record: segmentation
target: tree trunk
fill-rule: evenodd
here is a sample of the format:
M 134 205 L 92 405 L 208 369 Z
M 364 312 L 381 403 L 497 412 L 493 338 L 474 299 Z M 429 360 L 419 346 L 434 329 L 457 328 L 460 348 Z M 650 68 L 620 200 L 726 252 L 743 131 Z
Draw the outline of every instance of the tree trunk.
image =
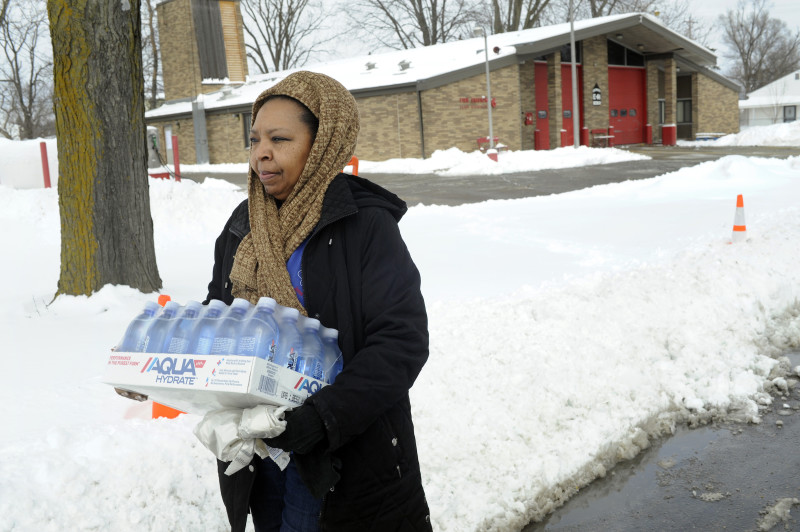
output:
M 54 105 L 55 109 L 59 168 L 58 190 L 61 224 L 61 268 L 57 294 L 88 295 L 108 284 L 125 284 L 149 293 L 161 287 L 155 256 L 146 157 L 146 129 L 144 121 L 144 94 L 141 52 L 140 0 L 47 0 L 53 50 L 55 90 Z

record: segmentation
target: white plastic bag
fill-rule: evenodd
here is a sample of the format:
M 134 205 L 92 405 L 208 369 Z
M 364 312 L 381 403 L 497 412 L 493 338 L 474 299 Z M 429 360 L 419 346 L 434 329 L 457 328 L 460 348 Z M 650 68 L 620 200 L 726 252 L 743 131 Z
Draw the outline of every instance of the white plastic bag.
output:
M 285 430 L 286 423 L 282 418 L 287 407 L 277 407 L 265 405 L 259 405 L 248 409 L 228 408 L 209 412 L 195 428 L 194 433 L 201 443 L 223 462 L 231 462 L 224 474 L 231 475 L 249 464 L 256 453 L 263 458 L 270 456 L 284 470 L 290 459 L 282 450 L 269 448 L 261 439 L 277 436 Z

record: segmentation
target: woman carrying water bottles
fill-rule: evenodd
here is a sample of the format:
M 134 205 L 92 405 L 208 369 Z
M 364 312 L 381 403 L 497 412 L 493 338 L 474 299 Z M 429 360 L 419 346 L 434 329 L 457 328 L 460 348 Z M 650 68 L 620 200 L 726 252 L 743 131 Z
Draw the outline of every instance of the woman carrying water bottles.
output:
M 233 531 L 244 530 L 249 509 L 256 531 L 281 530 L 403 531 L 432 530 L 421 478 L 408 392 L 428 358 L 427 316 L 420 288 L 420 277 L 396 225 L 408 208 L 397 196 L 366 180 L 340 172 L 354 154 L 360 122 L 354 97 L 339 83 L 325 75 L 297 71 L 262 93 L 253 104 L 248 199 L 236 208 L 216 242 L 213 276 L 206 301 L 218 299 L 230 304 L 235 296 L 254 302 L 264 295 L 338 330 L 344 368 L 333 382 L 286 415 L 286 431 L 266 444 L 291 452 L 291 463 L 283 472 L 269 459 L 258 459 L 230 477 L 222 473 L 228 464 L 220 462 L 220 487 Z

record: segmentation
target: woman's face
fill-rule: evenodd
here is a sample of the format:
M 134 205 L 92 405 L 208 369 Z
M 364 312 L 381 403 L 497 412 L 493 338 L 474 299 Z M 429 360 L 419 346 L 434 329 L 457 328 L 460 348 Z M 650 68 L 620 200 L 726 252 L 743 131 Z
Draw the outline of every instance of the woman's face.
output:
M 282 201 L 288 197 L 300 177 L 313 143 L 312 134 L 308 125 L 301 120 L 303 109 L 297 102 L 283 98 L 277 98 L 266 101 L 258 112 L 250 133 L 250 165 L 262 183 L 267 193 Z

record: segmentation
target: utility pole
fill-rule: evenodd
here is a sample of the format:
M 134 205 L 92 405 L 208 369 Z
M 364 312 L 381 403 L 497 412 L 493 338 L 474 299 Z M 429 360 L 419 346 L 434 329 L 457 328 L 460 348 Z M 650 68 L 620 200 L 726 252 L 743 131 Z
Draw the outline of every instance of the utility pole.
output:
M 577 61 L 577 55 L 574 31 L 574 9 L 573 0 L 570 0 L 569 8 L 570 18 L 570 44 L 571 66 L 572 94 L 572 107 L 573 135 L 574 147 L 577 148 L 580 146 L 580 128 L 579 111 L 580 105 L 578 101 Z

